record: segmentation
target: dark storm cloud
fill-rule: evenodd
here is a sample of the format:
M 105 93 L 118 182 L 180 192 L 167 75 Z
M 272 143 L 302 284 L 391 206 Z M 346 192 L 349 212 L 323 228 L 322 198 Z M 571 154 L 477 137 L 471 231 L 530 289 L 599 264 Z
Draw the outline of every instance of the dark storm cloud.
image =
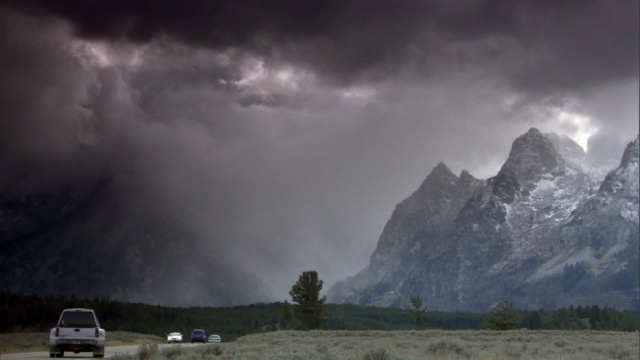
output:
M 1 101 L 0 114 L 0 196 L 29 194 L 35 191 L 56 191 L 61 186 L 81 186 L 115 170 L 112 166 L 120 167 L 123 163 L 113 156 L 127 147 L 125 135 L 135 129 L 142 116 L 130 93 L 130 89 L 118 70 L 113 68 L 100 69 L 82 63 L 87 60 L 86 48 L 74 45 L 69 36 L 68 30 L 57 21 L 44 20 L 10 13 L 0 13 L 0 97 Z
M 604 157 L 618 159 L 625 144 L 638 133 L 638 1 L 444 1 L 135 1 L 5 0 L 0 9 L 0 194 L 44 190 L 103 174 L 144 186 L 207 243 L 202 247 L 226 254 L 224 260 L 266 277 L 281 301 L 300 271 L 316 268 L 328 285 L 363 268 L 375 247 L 376 241 L 395 204 L 413 192 L 440 160 L 457 172 L 467 168 L 475 177 L 493 177 L 508 155 L 511 141 L 533 126 L 549 131 L 599 128 L 591 144 L 608 152 Z M 563 111 L 584 116 L 582 123 L 564 123 L 556 116 Z
M 442 57 L 460 67 L 481 65 L 496 66 L 495 71 L 504 74 L 517 89 L 537 93 L 553 91 L 575 91 L 638 76 L 638 0 L 607 1 L 603 0 L 519 1 L 498 0 L 456 1 L 294 1 L 290 0 L 274 1 L 235 0 L 231 1 L 183 1 L 159 0 L 129 1 L 15 0 L 12 5 L 16 9 L 38 14 L 50 14 L 71 22 L 77 35 L 89 39 L 127 40 L 143 44 L 163 35 L 186 43 L 219 49 L 243 48 L 269 61 L 296 63 L 323 74 L 333 81 L 344 83 L 359 80 L 380 80 L 397 73 L 408 66 L 423 74 L 431 74 L 442 70 L 434 60 Z M 491 38 L 495 45 L 478 53 L 468 42 Z
M 0 45 L 3 49 L 0 53 L 0 97 L 2 103 L 0 113 L 0 193 L 10 187 L 16 192 L 27 191 L 47 183 L 58 183 L 60 179 L 69 177 L 69 172 L 73 165 L 88 165 L 88 160 L 77 148 L 82 146 L 81 136 L 91 133 L 81 125 L 89 126 L 78 106 L 86 100 L 85 86 L 92 81 L 92 75 L 78 70 L 75 59 L 64 50 L 67 45 L 59 30 L 49 24 L 19 17 L 11 18 L 0 15 L 1 32 Z M 36 36 L 19 31 L 30 27 L 34 32 L 47 31 L 47 37 Z

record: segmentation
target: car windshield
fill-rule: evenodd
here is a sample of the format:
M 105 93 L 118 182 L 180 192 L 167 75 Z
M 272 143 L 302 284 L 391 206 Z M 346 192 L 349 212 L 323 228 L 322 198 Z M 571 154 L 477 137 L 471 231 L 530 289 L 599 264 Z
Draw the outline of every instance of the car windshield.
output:
M 59 326 L 68 327 L 93 327 L 97 326 L 93 313 L 85 311 L 68 311 L 63 313 L 60 321 Z
M 170 333 L 169 336 L 179 336 L 182 334 L 178 333 L 174 332 L 175 333 Z

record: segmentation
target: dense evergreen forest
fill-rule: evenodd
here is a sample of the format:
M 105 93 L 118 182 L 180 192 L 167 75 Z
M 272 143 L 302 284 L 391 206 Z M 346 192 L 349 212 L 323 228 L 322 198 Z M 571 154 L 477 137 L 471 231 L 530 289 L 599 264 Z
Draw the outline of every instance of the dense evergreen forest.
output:
M 187 341 L 192 328 L 202 328 L 209 334 L 219 334 L 227 342 L 245 334 L 282 329 L 282 303 L 260 303 L 251 305 L 221 308 L 205 307 L 177 308 L 134 303 L 124 303 L 101 299 L 88 299 L 23 296 L 0 293 L 0 332 L 47 331 L 56 323 L 63 308 L 82 307 L 94 309 L 103 327 L 108 331 L 128 331 L 163 336 L 172 331 L 180 331 Z M 550 311 L 518 311 L 518 317 L 522 328 L 535 329 L 587 329 L 621 331 L 634 331 L 640 328 L 640 313 L 595 306 L 585 307 L 579 306 Z M 352 305 L 325 304 L 325 315 L 329 318 L 323 329 L 330 330 L 406 330 L 415 328 L 415 321 L 406 309 L 366 307 Z M 423 328 L 442 329 L 484 329 L 485 313 L 428 312 Z

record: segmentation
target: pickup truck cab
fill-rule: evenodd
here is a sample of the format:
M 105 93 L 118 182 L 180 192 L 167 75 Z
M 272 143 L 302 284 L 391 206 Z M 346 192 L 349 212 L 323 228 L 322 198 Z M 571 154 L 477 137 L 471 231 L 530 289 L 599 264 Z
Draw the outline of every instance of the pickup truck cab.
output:
M 81 308 L 72 308 L 63 310 L 56 327 L 51 329 L 49 337 L 50 357 L 63 357 L 66 350 L 74 353 L 87 352 L 93 352 L 93 358 L 100 358 L 104 357 L 104 350 L 106 335 L 105 329 L 101 329 L 97 318 L 93 310 Z

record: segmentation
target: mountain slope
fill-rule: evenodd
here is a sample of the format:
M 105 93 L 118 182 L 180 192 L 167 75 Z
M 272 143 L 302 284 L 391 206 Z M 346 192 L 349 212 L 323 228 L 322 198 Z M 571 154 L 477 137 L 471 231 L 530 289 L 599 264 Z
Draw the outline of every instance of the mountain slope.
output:
M 338 284 L 331 290 L 345 292 L 345 302 L 373 304 L 379 306 L 396 306 L 393 290 L 398 284 L 393 281 L 406 279 L 415 266 L 422 261 L 425 249 L 429 249 L 432 256 L 447 250 L 446 244 L 442 246 L 435 240 L 452 231 L 450 219 L 463 207 L 465 200 L 485 183 L 473 177 L 464 170 L 458 178 L 441 162 L 426 179 L 417 191 L 398 205 L 384 229 L 368 267 L 351 279 L 352 288 L 340 288 L 343 284 Z M 383 296 L 375 297 L 380 292 Z M 373 297 L 367 298 L 370 293 Z
M 573 304 L 605 304 L 628 308 L 637 307 L 638 291 L 638 140 L 628 146 L 620 166 L 609 174 L 599 188 L 582 164 L 584 153 L 580 147 L 568 138 L 532 129 L 514 141 L 509 157 L 496 176 L 485 181 L 475 180 L 462 191 L 455 192 L 459 197 L 450 196 L 452 187 L 434 186 L 430 193 L 418 191 L 398 205 L 382 234 L 369 266 L 356 275 L 334 286 L 329 292 L 330 301 L 386 306 L 404 306 L 411 296 L 421 296 L 432 310 L 485 310 L 497 300 L 507 299 L 522 307 L 555 307 Z M 427 177 L 426 184 L 441 171 L 442 163 Z M 411 203 L 414 210 L 424 208 L 430 211 L 399 211 Z M 443 198 L 456 200 L 445 202 Z
M 0 240 L 0 291 L 22 294 L 97 296 L 119 300 L 168 305 L 200 305 L 223 306 L 252 303 L 262 299 L 267 292 L 266 287 L 258 278 L 236 270 L 220 262 L 221 254 L 203 251 L 203 242 L 184 225 L 164 209 L 162 202 L 139 186 L 108 179 L 87 188 L 76 188 L 18 198 L 5 198 L 0 201 L 0 226 L 2 230 Z

